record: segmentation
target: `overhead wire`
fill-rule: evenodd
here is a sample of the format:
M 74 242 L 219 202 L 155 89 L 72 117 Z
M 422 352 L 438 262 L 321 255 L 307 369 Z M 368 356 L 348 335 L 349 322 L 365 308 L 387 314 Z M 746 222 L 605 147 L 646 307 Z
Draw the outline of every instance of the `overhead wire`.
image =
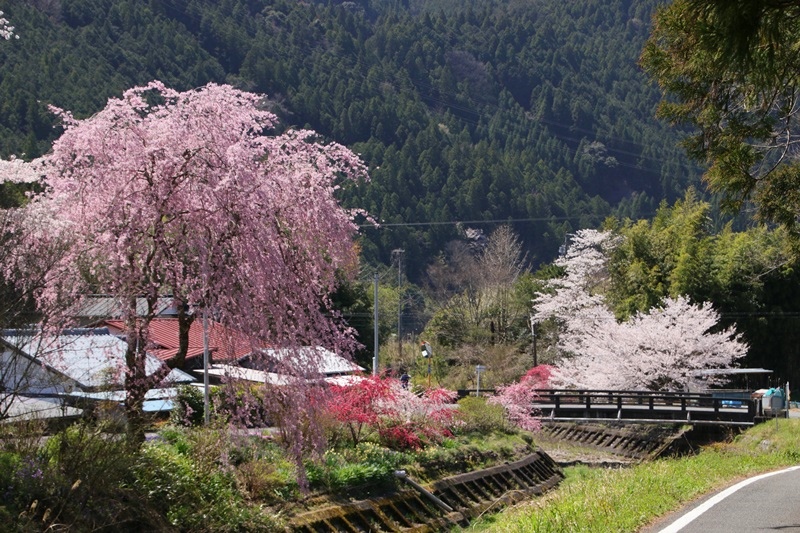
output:
M 436 105 L 459 112 L 458 121 L 477 127 L 488 123 L 499 113 L 512 111 L 493 102 L 472 103 L 469 107 L 459 102 L 459 95 L 451 91 L 444 91 L 423 80 L 415 79 L 409 71 L 403 70 L 411 87 L 399 84 L 396 77 L 388 78 L 384 68 L 384 61 L 372 52 L 376 65 L 380 66 L 382 84 L 388 85 L 391 89 L 412 99 L 428 103 L 428 107 Z M 547 128 L 549 136 L 576 145 L 585 140 L 605 140 L 643 149 L 639 153 L 615 147 L 606 147 L 608 155 L 615 158 L 615 167 L 662 176 L 663 171 L 639 164 L 622 161 L 614 156 L 626 156 L 640 161 L 663 165 L 669 162 L 663 158 L 642 154 L 647 145 L 631 140 L 618 137 L 548 118 L 524 115 L 531 123 L 546 127 L 552 125 L 555 129 Z M 586 213 L 574 215 L 474 220 L 384 222 L 358 225 L 361 229 L 376 228 L 438 226 L 465 224 L 473 225 L 523 222 L 546 222 L 576 220 L 596 218 L 599 223 L 605 215 Z M 174 0 L 163 0 L 167 7 L 187 18 L 193 19 L 195 24 L 201 24 L 203 19 L 199 14 L 181 11 Z M 331 50 L 308 44 L 297 47 L 306 58 L 327 54 Z M 356 58 L 352 57 L 352 66 L 347 73 L 349 77 L 365 81 L 370 73 L 357 69 Z M 338 71 L 334 66 L 317 62 L 315 68 L 329 77 Z M 460 38 L 451 28 L 445 28 L 451 34 L 444 39 L 449 42 Z M 682 164 L 699 172 L 705 169 L 698 166 L 690 166 L 689 161 Z M 587 133 L 587 136 L 577 136 L 563 131 Z M 290 59 L 288 52 L 284 52 L 282 59 Z

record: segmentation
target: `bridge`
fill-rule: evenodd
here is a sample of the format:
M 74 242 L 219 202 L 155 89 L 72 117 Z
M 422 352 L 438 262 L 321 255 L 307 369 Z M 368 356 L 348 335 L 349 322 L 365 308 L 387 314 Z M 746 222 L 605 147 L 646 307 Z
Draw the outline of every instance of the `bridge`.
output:
M 760 399 L 751 399 L 749 395 L 741 393 L 728 395 L 706 392 L 700 393 L 639 391 L 540 389 L 533 407 L 541 412 L 543 420 L 562 421 L 616 421 L 628 423 L 648 423 L 655 424 L 674 423 L 698 425 L 750 426 L 764 418 Z

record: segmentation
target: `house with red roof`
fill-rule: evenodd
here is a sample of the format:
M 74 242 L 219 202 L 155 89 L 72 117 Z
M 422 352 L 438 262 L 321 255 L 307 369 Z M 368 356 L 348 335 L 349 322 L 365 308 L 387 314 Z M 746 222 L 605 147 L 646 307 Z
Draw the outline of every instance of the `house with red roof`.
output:
M 210 320 L 208 324 L 208 338 L 210 363 L 208 371 L 213 383 L 232 379 L 279 385 L 287 383 L 288 377 L 284 374 L 296 371 L 291 364 L 287 365 L 288 359 L 298 359 L 301 365 L 305 359 L 318 361 L 314 369 L 326 379 L 343 378 L 363 371 L 364 369 L 332 351 L 320 347 L 291 350 L 268 347 L 255 348 L 253 343 L 242 333 Z M 179 349 L 179 319 L 156 317 L 150 323 L 148 353 L 167 363 L 174 359 Z M 195 319 L 191 324 L 188 337 L 188 347 L 183 368 L 199 376 L 203 368 L 203 357 L 204 349 L 202 320 Z M 124 322 L 120 320 L 107 320 L 102 323 L 117 335 L 124 335 Z
M 208 339 L 210 358 L 212 362 L 229 364 L 239 362 L 251 355 L 254 351 L 252 342 L 243 334 L 209 319 L 208 324 Z M 179 348 L 179 322 L 177 318 L 166 318 L 156 317 L 149 323 L 149 339 L 151 344 L 147 351 L 162 361 L 169 362 L 177 355 Z M 203 367 L 204 342 L 203 325 L 202 320 L 196 319 L 190 325 L 188 337 L 188 347 L 184 367 L 186 369 L 198 369 Z M 102 322 L 112 333 L 123 336 L 125 332 L 125 326 L 122 320 L 111 319 Z

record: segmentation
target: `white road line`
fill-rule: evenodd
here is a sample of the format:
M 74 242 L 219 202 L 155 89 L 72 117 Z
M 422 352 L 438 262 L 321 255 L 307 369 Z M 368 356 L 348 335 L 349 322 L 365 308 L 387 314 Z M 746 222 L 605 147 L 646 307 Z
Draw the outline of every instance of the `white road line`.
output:
M 783 470 L 767 473 L 747 479 L 731 487 L 718 494 L 683 516 L 659 532 L 660 533 L 675 533 L 679 531 L 712 507 L 740 489 L 756 481 L 775 475 L 800 469 L 800 466 L 795 466 Z

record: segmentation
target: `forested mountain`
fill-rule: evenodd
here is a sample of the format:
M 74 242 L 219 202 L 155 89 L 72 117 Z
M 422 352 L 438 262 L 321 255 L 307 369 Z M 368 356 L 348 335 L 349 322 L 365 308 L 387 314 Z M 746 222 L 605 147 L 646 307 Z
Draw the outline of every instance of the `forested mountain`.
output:
M 0 155 L 23 154 L 30 158 L 45 152 L 58 133 L 48 103 L 84 116 L 100 110 L 108 98 L 156 78 L 181 91 L 213 81 L 265 94 L 288 126 L 306 126 L 359 152 L 370 166 L 372 181 L 342 193 L 347 205 L 367 209 L 383 225 L 364 230 L 363 253 L 368 261 L 389 263 L 392 249 L 404 248 L 408 275 L 417 279 L 427 263 L 467 226 L 490 232 L 498 223 L 511 221 L 534 261 L 550 260 L 568 231 L 597 225 L 609 214 L 637 217 L 651 215 L 661 199 L 673 200 L 698 179 L 700 170 L 688 162 L 677 142 L 677 132 L 653 118 L 659 94 L 636 65 L 657 0 L 510 0 L 367 0 L 336 2 L 267 0 L 1 0 L 0 7 L 15 26 L 19 38 L 0 46 Z

